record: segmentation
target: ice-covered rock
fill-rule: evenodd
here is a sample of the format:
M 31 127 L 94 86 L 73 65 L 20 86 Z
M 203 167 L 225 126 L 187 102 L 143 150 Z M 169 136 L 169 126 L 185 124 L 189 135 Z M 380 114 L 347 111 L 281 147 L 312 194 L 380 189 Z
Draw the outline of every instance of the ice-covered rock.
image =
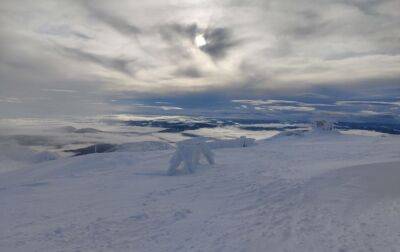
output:
M 209 164 L 215 164 L 214 155 L 209 146 L 205 141 L 205 139 L 201 138 L 192 138 L 194 139 L 185 140 L 178 143 L 176 151 L 170 160 L 170 166 L 168 170 L 168 175 L 173 175 L 177 174 L 179 166 L 183 163 L 183 170 L 189 173 L 193 173 L 197 167 L 200 163 L 200 160 L 203 156 Z

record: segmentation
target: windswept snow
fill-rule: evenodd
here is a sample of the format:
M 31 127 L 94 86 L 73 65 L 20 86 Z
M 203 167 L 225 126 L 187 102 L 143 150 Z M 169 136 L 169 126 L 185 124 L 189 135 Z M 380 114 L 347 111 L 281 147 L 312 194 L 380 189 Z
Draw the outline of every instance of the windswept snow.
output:
M 165 176 L 173 150 L 162 150 L 143 152 L 118 152 L 87 155 L 50 161 L 0 175 L 0 251 L 272 251 L 400 251 L 400 138 L 395 136 L 375 137 L 344 135 L 337 132 L 323 133 L 315 132 L 288 136 L 282 134 L 247 148 L 229 148 L 215 149 L 215 165 L 200 165 L 195 174 L 176 176 Z

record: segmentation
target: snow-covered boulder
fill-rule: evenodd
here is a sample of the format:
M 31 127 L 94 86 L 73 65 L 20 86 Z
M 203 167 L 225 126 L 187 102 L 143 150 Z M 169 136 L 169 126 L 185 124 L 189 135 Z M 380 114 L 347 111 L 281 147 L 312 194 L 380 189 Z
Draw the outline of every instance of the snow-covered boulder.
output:
M 174 175 L 178 173 L 178 168 L 183 164 L 183 170 L 188 173 L 193 173 L 200 164 L 200 160 L 203 156 L 209 164 L 214 164 L 215 162 L 213 153 L 203 138 L 195 138 L 193 139 L 185 140 L 178 143 L 176 151 L 170 160 L 170 166 L 168 170 L 168 175 Z

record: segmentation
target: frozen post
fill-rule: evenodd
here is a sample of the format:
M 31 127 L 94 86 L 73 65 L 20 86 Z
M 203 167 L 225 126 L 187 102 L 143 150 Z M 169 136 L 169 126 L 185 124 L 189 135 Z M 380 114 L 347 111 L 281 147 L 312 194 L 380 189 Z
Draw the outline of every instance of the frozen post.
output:
M 246 136 L 242 136 L 239 138 L 240 144 L 240 146 L 243 147 L 247 147 L 255 144 L 255 140 L 251 138 L 247 138 Z
M 183 163 L 183 169 L 189 173 L 193 173 L 197 167 L 200 163 L 201 156 L 204 156 L 209 164 L 214 164 L 214 155 L 203 139 L 192 139 L 186 140 L 181 142 L 177 144 L 177 148 L 175 152 L 170 161 L 170 166 L 168 170 L 168 175 L 175 175 L 179 166 Z

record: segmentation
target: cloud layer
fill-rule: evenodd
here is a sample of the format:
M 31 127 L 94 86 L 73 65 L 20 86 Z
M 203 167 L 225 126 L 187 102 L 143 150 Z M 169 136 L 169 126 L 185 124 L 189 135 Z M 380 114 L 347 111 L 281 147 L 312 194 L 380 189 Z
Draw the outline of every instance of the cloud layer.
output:
M 355 89 L 386 87 L 390 90 L 398 90 L 400 73 L 400 0 L 347 0 L 291 1 L 287 0 L 251 1 L 226 0 L 222 1 L 201 0 L 195 1 L 179 0 L 117 1 L 52 1 L 48 0 L 22 1 L 3 0 L 0 4 L 0 55 L 0 104 L 3 108 L 0 113 L 13 113 L 11 108 L 29 104 L 38 106 L 38 111 L 45 110 L 49 106 L 73 112 L 78 103 L 82 107 L 101 110 L 109 109 L 110 99 L 155 98 L 209 94 L 245 99 L 293 90 L 322 89 L 333 86 L 344 92 L 352 93 Z M 383 99 L 396 99 L 394 92 L 385 92 Z M 200 45 L 195 40 L 200 35 L 205 43 Z M 73 92 L 58 92 L 49 90 L 70 90 Z M 334 91 L 330 96 L 335 97 Z

